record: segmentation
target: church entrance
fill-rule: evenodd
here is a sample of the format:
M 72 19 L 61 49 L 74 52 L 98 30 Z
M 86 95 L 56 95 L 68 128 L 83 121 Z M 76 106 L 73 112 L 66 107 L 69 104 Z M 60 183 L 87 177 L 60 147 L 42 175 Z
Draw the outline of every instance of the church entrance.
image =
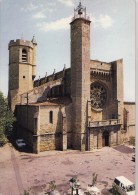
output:
M 103 147 L 108 146 L 109 146 L 109 132 L 108 131 L 104 131 L 102 137 L 102 145 Z

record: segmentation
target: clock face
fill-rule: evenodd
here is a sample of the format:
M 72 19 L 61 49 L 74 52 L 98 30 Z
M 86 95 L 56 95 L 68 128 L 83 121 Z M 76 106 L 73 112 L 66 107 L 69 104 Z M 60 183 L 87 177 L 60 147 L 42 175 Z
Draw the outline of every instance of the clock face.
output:
M 105 88 L 102 84 L 97 83 L 93 83 L 92 85 L 91 83 L 91 93 L 90 91 L 91 104 L 92 108 L 97 109 L 102 109 L 105 104 L 107 100 L 107 92 Z

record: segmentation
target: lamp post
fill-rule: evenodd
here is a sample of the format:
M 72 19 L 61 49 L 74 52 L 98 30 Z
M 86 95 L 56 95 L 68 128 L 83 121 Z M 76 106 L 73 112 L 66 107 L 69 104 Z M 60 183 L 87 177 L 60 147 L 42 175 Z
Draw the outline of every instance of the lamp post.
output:
M 76 177 L 75 179 L 74 177 L 69 180 L 69 181 L 71 189 L 71 195 L 73 195 L 74 186 L 75 180 L 76 182 Z
M 76 195 L 79 195 L 78 190 L 79 192 L 80 184 L 77 180 L 75 183 Z
M 69 180 L 71 189 L 71 195 L 73 195 L 73 191 L 76 190 L 76 194 L 74 195 L 79 195 L 79 193 L 78 193 L 80 188 L 80 184 L 78 179 L 76 178 L 78 177 L 73 177 L 75 178 L 72 178 Z

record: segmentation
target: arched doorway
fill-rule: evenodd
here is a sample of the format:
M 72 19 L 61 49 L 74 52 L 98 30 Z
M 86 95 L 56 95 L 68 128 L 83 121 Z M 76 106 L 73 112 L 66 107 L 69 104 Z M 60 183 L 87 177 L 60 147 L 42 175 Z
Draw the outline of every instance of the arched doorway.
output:
M 104 131 L 102 137 L 102 145 L 103 147 L 108 146 L 109 146 L 109 132 L 108 131 Z

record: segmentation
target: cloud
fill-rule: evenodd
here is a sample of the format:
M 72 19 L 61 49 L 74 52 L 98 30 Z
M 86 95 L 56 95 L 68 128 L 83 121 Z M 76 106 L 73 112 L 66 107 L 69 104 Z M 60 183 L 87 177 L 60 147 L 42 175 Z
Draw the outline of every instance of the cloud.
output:
M 108 28 L 112 27 L 113 23 L 113 19 L 108 15 L 107 14 L 105 15 L 100 15 L 98 18 L 92 17 L 91 18 L 94 25 L 94 27 L 101 27 L 105 29 Z
M 56 5 L 56 2 L 51 1 L 53 2 L 49 2 L 48 1 L 47 6 L 52 6 L 52 7 Z
M 67 29 L 69 28 L 69 24 L 71 20 L 71 17 L 73 16 L 68 16 L 70 17 L 63 18 L 55 21 L 49 22 L 44 22 L 37 24 L 37 26 L 40 30 L 45 31 L 55 31 L 60 30 Z
M 112 18 L 108 15 L 102 16 L 104 15 L 100 15 L 99 21 L 101 25 L 103 28 L 107 28 L 112 26 L 113 22 Z
M 46 14 L 54 12 L 56 8 L 55 5 L 56 7 L 56 3 L 54 2 L 48 2 L 45 4 L 39 3 L 35 4 L 32 2 L 28 5 L 26 5 L 20 9 L 22 10 L 20 11 L 27 12 L 34 14 L 32 16 L 32 18 L 37 19 L 42 19 L 46 17 Z
M 66 6 L 70 7 L 74 6 L 73 0 L 58 0 L 58 1 Z
M 35 5 L 31 2 L 31 3 L 26 6 L 27 7 L 23 7 L 22 6 L 21 11 L 29 12 L 28 11 L 30 12 L 35 10 L 39 7 Z
M 38 12 L 34 14 L 33 17 L 34 18 L 38 19 L 42 19 L 46 17 L 44 13 L 42 12 Z
M 55 31 L 60 30 L 67 29 L 69 28 L 69 24 L 71 21 L 72 16 L 67 16 L 69 17 L 59 19 L 59 20 L 54 21 L 50 22 L 42 22 L 37 24 L 37 27 L 42 31 Z M 113 20 L 110 16 L 106 14 L 107 15 L 100 15 L 98 18 L 92 17 L 92 21 L 94 25 L 94 27 L 98 27 L 106 29 L 107 28 L 111 27 L 113 24 Z

